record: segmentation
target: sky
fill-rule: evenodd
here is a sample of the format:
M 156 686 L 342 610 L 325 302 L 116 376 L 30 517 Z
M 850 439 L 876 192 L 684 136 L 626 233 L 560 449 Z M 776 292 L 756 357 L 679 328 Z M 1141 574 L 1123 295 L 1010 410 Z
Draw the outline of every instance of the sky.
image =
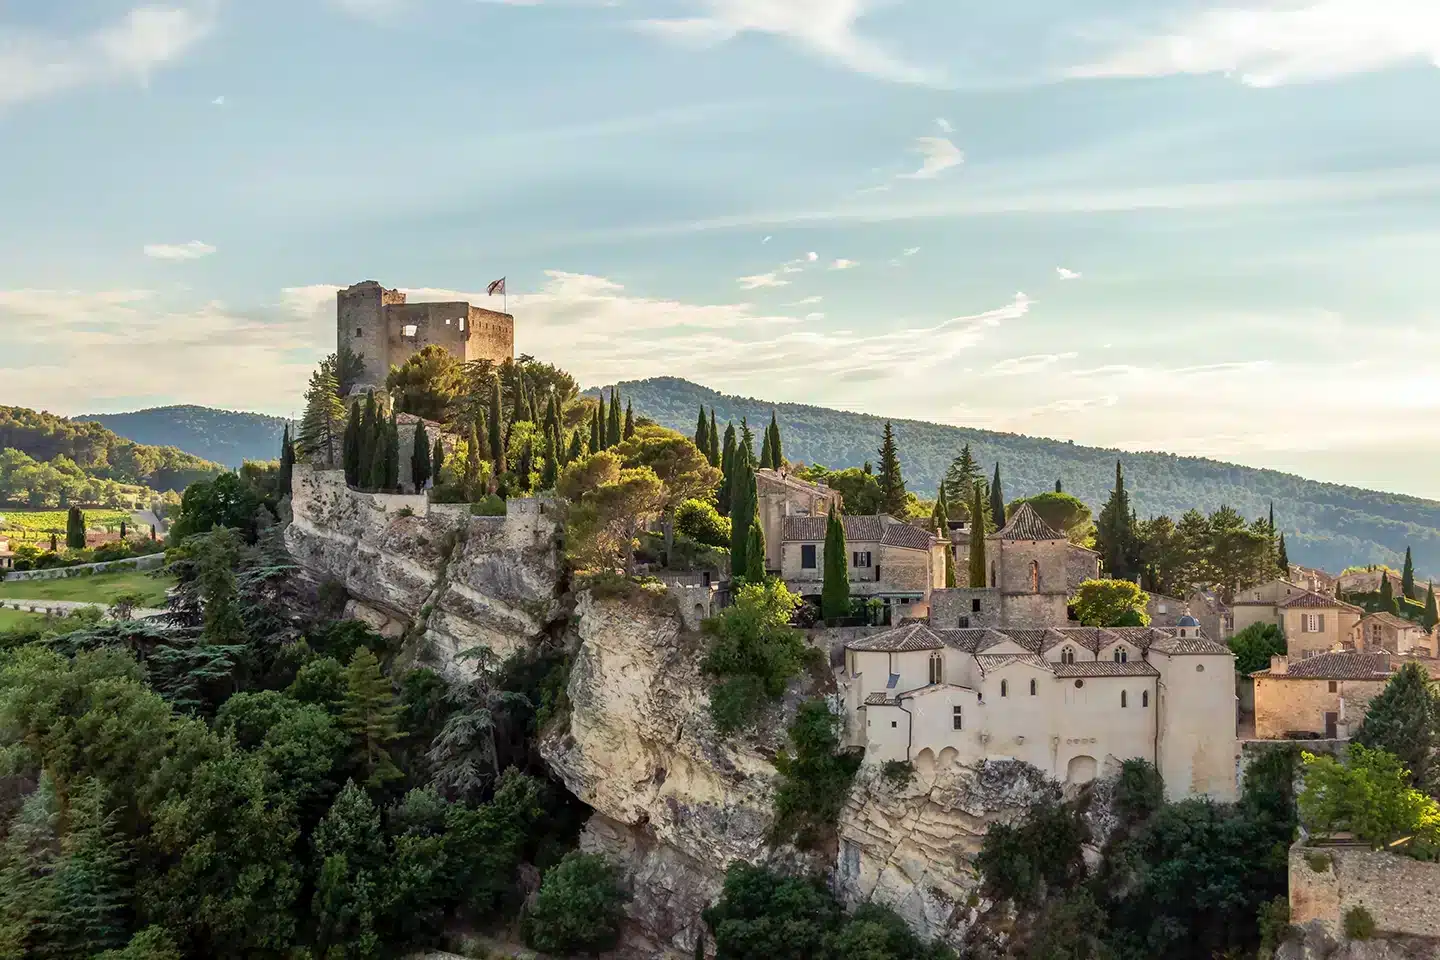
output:
M 293 415 L 311 368 L 335 347 L 334 290 L 368 278 L 406 290 L 411 299 L 463 299 L 498 310 L 485 285 L 506 276 L 519 350 L 566 367 L 587 385 L 671 374 L 730 393 L 1126 448 L 1194 454 L 1415 495 L 1440 498 L 1440 381 L 1431 371 L 1440 321 L 1440 2 L 1418 0 L 508 0 L 0 0 L 0 402 L 80 415 L 181 402 Z

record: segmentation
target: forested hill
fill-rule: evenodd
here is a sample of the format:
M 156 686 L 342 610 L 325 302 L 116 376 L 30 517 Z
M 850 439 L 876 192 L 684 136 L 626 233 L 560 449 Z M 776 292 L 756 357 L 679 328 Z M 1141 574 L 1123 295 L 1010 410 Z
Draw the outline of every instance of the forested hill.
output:
M 237 468 L 246 460 L 264 461 L 278 458 L 285 419 L 277 417 L 190 405 L 177 405 L 147 409 L 128 413 L 77 416 L 75 420 L 99 423 L 115 433 L 138 443 L 160 446 L 172 446 L 196 456 Z
M 1162 513 L 1177 518 L 1190 507 L 1209 511 L 1226 503 L 1250 518 L 1263 515 L 1273 500 L 1277 524 L 1285 533 L 1290 560 L 1336 572 L 1351 564 L 1387 563 L 1399 569 L 1407 543 L 1413 549 L 1416 567 L 1423 575 L 1440 574 L 1440 502 L 1315 481 L 1280 472 L 1162 453 L 1132 453 L 1010 434 L 909 420 L 894 420 L 907 487 L 921 496 L 933 496 L 943 471 L 966 442 L 989 473 L 999 459 L 1006 499 L 1053 489 L 1055 481 L 1098 511 L 1113 485 L 1115 461 L 1123 463 L 1133 506 L 1140 518 Z M 778 415 L 787 459 L 845 468 L 876 460 L 884 418 L 817 407 L 729 396 L 675 377 L 619 383 L 622 395 L 634 401 L 636 412 L 691 435 L 699 406 L 714 407 L 720 424 L 747 416 L 752 426 L 767 424 L 772 410 Z

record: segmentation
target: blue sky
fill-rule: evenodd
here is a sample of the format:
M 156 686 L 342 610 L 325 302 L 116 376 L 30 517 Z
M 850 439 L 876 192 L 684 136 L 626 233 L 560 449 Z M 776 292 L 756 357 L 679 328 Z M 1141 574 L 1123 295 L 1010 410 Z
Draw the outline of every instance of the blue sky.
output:
M 183 401 L 291 414 L 312 364 L 334 347 L 334 288 L 373 278 L 422 298 L 467 296 L 484 306 L 487 281 L 507 275 L 519 349 L 565 365 L 588 384 L 669 373 L 729 392 L 1125 447 L 1192 453 L 1420 495 L 1440 496 L 1440 381 L 1431 371 L 1440 298 L 1440 69 L 1440 5 L 1430 0 L 1020 0 L 1010 5 L 953 0 L 158 0 L 0 0 L 0 401 L 80 414 Z

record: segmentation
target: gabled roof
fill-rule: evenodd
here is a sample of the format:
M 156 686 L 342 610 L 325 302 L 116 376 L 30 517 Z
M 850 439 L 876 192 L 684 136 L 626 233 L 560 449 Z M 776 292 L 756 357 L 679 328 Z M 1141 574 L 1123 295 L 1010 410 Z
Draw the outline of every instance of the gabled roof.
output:
M 926 624 L 913 623 L 880 634 L 854 641 L 846 645 L 848 649 L 861 652 L 908 652 L 941 649 L 946 645 Z
M 935 536 L 929 532 L 911 524 L 905 523 L 892 523 L 885 527 L 882 538 L 882 544 L 915 549 L 928 550 L 937 542 Z
M 989 539 L 1012 540 L 1063 540 L 1067 538 L 1049 526 L 1028 503 L 1023 503 L 1002 529 L 992 535 Z
M 1302 608 L 1341 609 L 1359 611 L 1363 608 L 1356 606 L 1329 596 L 1307 590 L 1279 601 L 1274 604 L 1277 608 Z
M 1370 653 L 1354 651 L 1335 651 L 1288 663 L 1287 673 L 1275 673 L 1268 669 L 1251 673 L 1252 677 L 1263 677 L 1271 679 L 1373 680 L 1387 680 L 1391 673 L 1392 658 L 1386 653 Z
M 1070 664 L 1054 664 L 1055 676 L 1061 678 L 1158 676 L 1160 671 L 1143 660 L 1120 662 L 1107 660 L 1081 661 Z
M 1385 611 L 1368 614 L 1362 618 L 1361 623 L 1377 623 L 1396 629 L 1405 629 L 1424 630 L 1423 626 L 1414 622 Z
M 843 521 L 847 542 L 879 542 L 884 538 L 887 526 L 903 524 L 886 515 L 865 515 L 861 516 L 844 516 Z M 827 516 L 792 516 L 784 518 L 781 536 L 784 541 L 823 542 L 826 536 Z
M 1051 672 L 1052 666 L 1049 662 L 1034 654 L 1002 654 L 994 655 L 982 654 L 975 657 L 977 663 L 983 673 L 989 674 L 1013 664 L 1021 664 L 1046 671 Z
M 1195 636 L 1183 637 L 1176 635 L 1163 638 L 1152 643 L 1150 649 L 1171 655 L 1231 655 L 1229 648 L 1200 634 Z

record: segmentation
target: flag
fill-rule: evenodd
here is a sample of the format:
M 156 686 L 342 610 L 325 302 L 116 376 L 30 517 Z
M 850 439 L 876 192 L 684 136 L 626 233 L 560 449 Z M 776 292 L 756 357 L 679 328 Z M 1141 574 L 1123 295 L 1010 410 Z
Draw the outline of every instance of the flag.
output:
M 506 278 L 504 277 L 491 283 L 487 288 L 487 295 L 493 296 L 498 294 L 503 295 L 506 293 Z

